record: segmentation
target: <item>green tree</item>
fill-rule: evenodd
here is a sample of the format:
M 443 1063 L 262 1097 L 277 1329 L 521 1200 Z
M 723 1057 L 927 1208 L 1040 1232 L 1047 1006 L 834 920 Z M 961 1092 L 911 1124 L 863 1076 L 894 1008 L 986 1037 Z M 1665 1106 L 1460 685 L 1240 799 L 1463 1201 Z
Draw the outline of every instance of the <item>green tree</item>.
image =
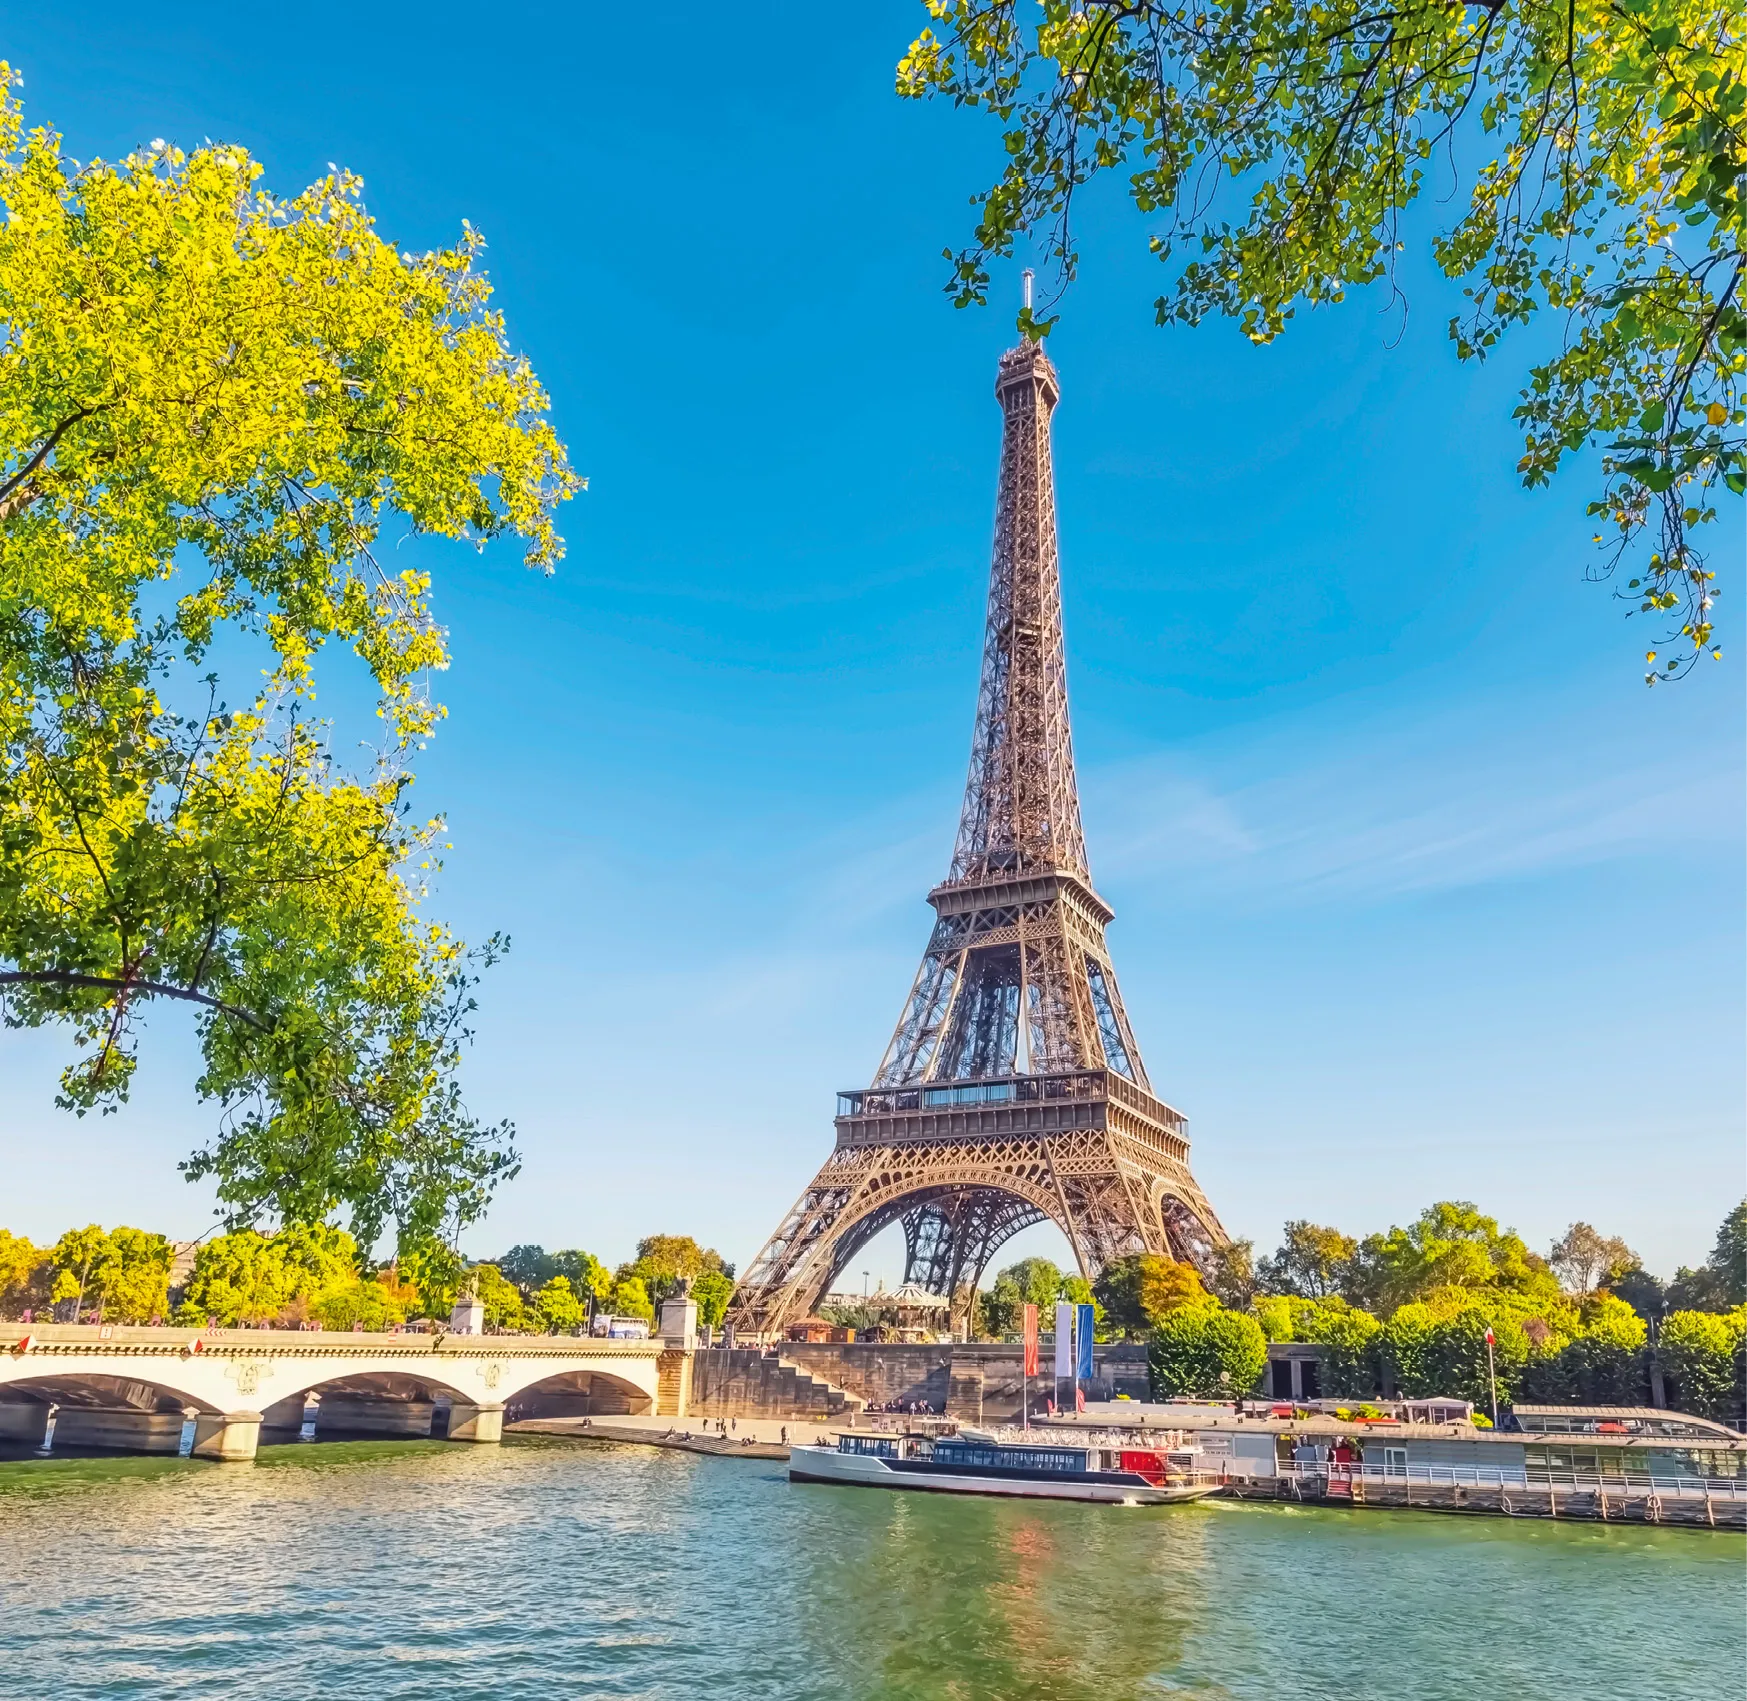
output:
M 1546 1261 L 1534 1254 L 1514 1231 L 1504 1230 L 1470 1203 L 1444 1201 L 1427 1208 L 1408 1228 L 1392 1227 L 1387 1234 L 1366 1236 L 1349 1261 L 1344 1281 L 1344 1297 L 1368 1310 L 1386 1314 L 1402 1304 L 1429 1299 L 1443 1291 L 1455 1297 L 1480 1292 L 1556 1312 L 1565 1305 L 1563 1294 Z
M 1658 1349 L 1668 1382 L 1668 1398 L 1675 1408 L 1718 1421 L 1740 1423 L 1743 1411 L 1744 1350 L 1747 1346 L 1747 1305 L 1725 1312 L 1675 1311 L 1662 1324 L 1658 1338 Z
M 1317 1299 L 1339 1292 L 1358 1244 L 1354 1239 L 1332 1228 L 1296 1219 L 1285 1224 L 1282 1244 L 1272 1258 L 1263 1258 L 1256 1267 L 1259 1285 L 1271 1292 Z
M 208 1318 L 227 1327 L 276 1319 L 295 1294 L 297 1271 L 288 1268 L 284 1248 L 273 1238 L 248 1229 L 215 1238 L 198 1247 L 193 1268 L 183 1289 L 183 1314 L 203 1321 Z
M 614 1315 L 654 1322 L 655 1309 L 644 1281 L 637 1276 L 626 1276 L 615 1280 L 607 1310 Z
M 1612 1294 L 1631 1306 L 1641 1319 L 1648 1322 L 1660 1319 L 1666 1309 L 1666 1286 L 1662 1281 L 1638 1267 L 1625 1271 L 1609 1285 Z
M 716 1251 L 702 1246 L 690 1236 L 656 1235 L 639 1240 L 635 1259 L 615 1271 L 615 1283 L 633 1277 L 642 1283 L 651 1302 L 658 1304 L 676 1292 L 682 1279 L 695 1279 L 708 1270 L 732 1275 L 732 1270 Z
M 1504 1407 L 1513 1399 L 1531 1355 L 1531 1340 L 1520 1319 L 1504 1311 L 1471 1304 L 1441 1315 L 1430 1306 L 1411 1304 L 1401 1307 L 1376 1336 L 1379 1352 L 1392 1368 L 1396 1387 L 1409 1397 L 1450 1396 L 1471 1400 L 1479 1409 L 1489 1410 L 1491 1391 L 1485 1335 L 1489 1326 L 1495 1334 L 1494 1360 L 1499 1404 Z
M 586 1316 L 585 1307 L 576 1295 L 568 1278 L 564 1276 L 554 1276 L 540 1290 L 535 1299 L 534 1310 L 543 1331 L 550 1334 L 569 1333 L 580 1327 Z
M 1212 1250 L 1210 1271 L 1206 1278 L 1207 1289 L 1222 1304 L 1232 1310 L 1247 1310 L 1257 1295 L 1259 1279 L 1254 1256 L 1254 1245 L 1250 1240 L 1233 1240 Z
M 1297 1340 L 1294 1317 L 1297 1305 L 1304 1303 L 1282 1295 L 1260 1294 L 1252 1301 L 1251 1312 L 1257 1319 L 1268 1341 L 1285 1343 Z
M 1063 1294 L 1064 1275 L 1060 1268 L 1048 1259 L 1035 1257 L 1019 1261 L 998 1273 L 990 1290 L 979 1300 L 980 1328 L 994 1339 L 1015 1335 L 1022 1327 L 1024 1304 L 1038 1306 L 1041 1330 L 1051 1327 L 1049 1309 Z
M 1149 1339 L 1149 1372 L 1154 1398 L 1238 1398 L 1248 1394 L 1255 1388 L 1266 1362 L 1267 1342 L 1255 1318 L 1212 1304 L 1174 1310 L 1152 1329 Z
M 287 1224 L 274 1237 L 284 1259 L 294 1294 L 309 1298 L 346 1283 L 357 1273 L 361 1261 L 359 1245 L 346 1230 L 324 1222 Z
M 104 1320 L 120 1323 L 143 1323 L 166 1312 L 168 1274 L 173 1257 L 172 1245 L 165 1237 L 122 1225 L 107 1233 L 95 1224 L 63 1234 L 50 1254 L 56 1269 L 52 1298 L 58 1302 L 73 1300 L 81 1312 L 97 1312 Z
M 1722 1311 L 1747 1302 L 1747 1200 L 1727 1213 L 1707 1262 L 1697 1270 L 1681 1267 L 1667 1289 L 1667 1303 L 1674 1309 Z
M 1112 1260 L 1106 1265 L 1093 1285 L 1093 1293 L 1103 1307 L 1112 1327 L 1126 1338 L 1137 1338 L 1145 1333 L 1153 1320 L 1146 1317 L 1141 1298 L 1143 1261 L 1154 1258 L 1151 1254 L 1129 1254 Z
M 698 1320 L 701 1325 L 714 1329 L 722 1323 L 735 1289 L 735 1281 L 720 1271 L 706 1270 L 693 1281 L 691 1295 L 698 1308 Z
M 417 1304 L 419 1297 L 415 1289 L 384 1278 L 381 1274 L 375 1277 L 357 1276 L 344 1285 L 330 1290 L 317 1299 L 311 1310 L 324 1328 L 334 1330 L 350 1330 L 360 1325 L 367 1332 L 385 1331 L 405 1321 Z
M 1108 1264 L 1091 1290 L 1113 1328 L 1128 1338 L 1138 1338 L 1171 1312 L 1184 1307 L 1214 1303 L 1193 1266 L 1157 1254 L 1129 1254 Z
M 592 1293 L 597 1300 L 605 1299 L 611 1290 L 613 1279 L 612 1271 L 591 1254 L 581 1249 L 569 1249 L 552 1255 L 553 1273 L 567 1276 L 579 1297 Z
M 537 1245 L 522 1244 L 513 1247 L 494 1263 L 496 1268 L 508 1280 L 514 1283 L 527 1296 L 531 1296 L 554 1275 L 559 1273 L 556 1258 Z
M 116 163 L 67 161 L 53 132 L 28 134 L 9 88 L 0 110 L 0 444 L 0 989 L 11 1026 L 64 1025 L 81 1055 L 63 1072 L 60 1103 L 79 1112 L 114 1107 L 129 1090 L 138 1014 L 151 1000 L 185 1001 L 198 1011 L 202 1095 L 224 1111 L 218 1134 L 183 1166 L 191 1178 L 212 1176 L 233 1228 L 270 1217 L 318 1223 L 342 1207 L 367 1246 L 391 1219 L 408 1248 L 472 1221 L 515 1165 L 508 1126 L 484 1127 L 465 1110 L 456 1080 L 476 968 L 502 948 L 496 940 L 475 955 L 419 909 L 443 826 L 409 814 L 410 761 L 444 714 L 426 687 L 449 658 L 424 573 L 386 568 L 378 544 L 406 531 L 474 541 L 520 535 L 530 565 L 549 569 L 560 553 L 552 510 L 576 488 L 533 372 L 509 348 L 469 231 L 456 249 L 405 256 L 376 234 L 353 175 L 336 171 L 291 200 L 271 196 L 239 146 L 153 147 Z M 374 678 L 381 724 L 372 767 L 348 773 L 310 707 L 329 645 L 354 651 Z
M 1552 1340 L 1530 1351 L 1515 1397 L 1531 1403 L 1643 1406 L 1650 1403 L 1645 1321 L 1623 1299 L 1601 1292 L 1587 1300 L 1579 1328 L 1569 1340 Z
M 0 1318 L 15 1319 L 28 1310 L 34 1314 L 51 1303 L 55 1274 L 54 1262 L 48 1249 L 37 1247 L 26 1238 L 0 1228 Z
M 1306 1306 L 1297 1319 L 1296 1339 L 1323 1347 L 1322 1366 L 1328 1395 L 1367 1398 L 1381 1388 L 1380 1336 L 1382 1327 L 1378 1319 L 1334 1297 Z
M 1601 442 L 1602 483 L 1589 510 L 1603 522 L 1610 571 L 1649 524 L 1657 545 L 1627 587 L 1632 604 L 1667 617 L 1683 651 L 1646 677 L 1675 675 L 1711 646 L 1711 577 L 1688 531 L 1714 518 L 1713 487 L 1747 490 L 1743 397 L 1747 53 L 1729 0 L 1524 0 L 1512 6 L 1415 0 L 1382 11 L 1351 0 L 1219 0 L 1195 9 L 1153 0 L 1045 0 L 1028 27 L 1005 0 L 926 0 L 932 20 L 898 67 L 898 93 L 988 109 L 1003 127 L 1005 169 L 985 194 L 972 246 L 955 257 L 950 291 L 961 306 L 986 299 L 990 257 L 1010 255 L 1020 237 L 1044 242 L 1066 284 L 1078 262 L 1069 216 L 1076 191 L 1101 171 L 1122 170 L 1169 280 L 1154 309 L 1161 325 L 1229 315 L 1254 343 L 1272 341 L 1301 303 L 1314 307 L 1381 279 L 1404 307 L 1399 268 L 1408 209 L 1435 174 L 1469 162 L 1467 208 L 1431 245 L 1440 268 L 1467 288 L 1449 331 L 1461 359 L 1486 358 L 1509 329 L 1553 316 L 1514 413 L 1527 438 L 1517 471 L 1527 486 L 1544 485 L 1565 457 Z M 1025 311 L 1020 330 L 1039 336 L 1055 322 Z

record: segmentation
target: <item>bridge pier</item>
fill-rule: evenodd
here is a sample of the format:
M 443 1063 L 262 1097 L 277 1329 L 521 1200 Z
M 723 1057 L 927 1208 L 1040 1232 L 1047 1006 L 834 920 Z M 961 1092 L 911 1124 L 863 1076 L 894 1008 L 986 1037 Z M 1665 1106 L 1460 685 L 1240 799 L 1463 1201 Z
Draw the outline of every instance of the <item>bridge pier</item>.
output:
M 690 1414 L 698 1308 L 687 1292 L 664 1301 L 661 1311 L 659 1327 L 662 1349 L 657 1364 L 657 1384 L 654 1405 L 654 1415 L 685 1418 Z
M 449 1409 L 448 1439 L 453 1441 L 488 1444 L 501 1443 L 505 1405 L 501 1403 L 474 1404 L 453 1400 Z
M 0 1401 L 0 1445 L 40 1447 L 46 1436 L 51 1407 L 48 1402 Z
M 294 1439 L 300 1433 L 304 1419 L 307 1397 L 303 1392 L 268 1405 L 263 1410 L 261 1422 L 264 1431 L 273 1432 L 277 1437 L 289 1436 Z
M 192 1451 L 194 1457 L 231 1462 L 253 1462 L 256 1457 L 263 1420 L 260 1412 L 197 1414 Z

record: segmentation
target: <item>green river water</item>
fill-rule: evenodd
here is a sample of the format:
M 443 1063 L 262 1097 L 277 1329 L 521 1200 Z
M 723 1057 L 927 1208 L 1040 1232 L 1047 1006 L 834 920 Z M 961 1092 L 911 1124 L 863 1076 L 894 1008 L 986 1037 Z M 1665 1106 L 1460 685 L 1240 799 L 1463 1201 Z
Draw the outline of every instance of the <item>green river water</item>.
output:
M 576 1696 L 1104 1701 L 1153 1696 L 1330 1701 L 1691 1701 L 1744 1694 L 1743 1541 L 1735 1535 L 1216 1503 L 1155 1509 L 1002 1502 L 789 1484 L 780 1464 L 519 1439 L 496 1449 L 437 1443 L 341 1443 L 265 1449 L 254 1468 L 169 1460 L 42 1460 L 0 1465 L 0 1696 L 60 1701 L 121 1697 L 271 1697 L 273 1701 L 516 1701 Z

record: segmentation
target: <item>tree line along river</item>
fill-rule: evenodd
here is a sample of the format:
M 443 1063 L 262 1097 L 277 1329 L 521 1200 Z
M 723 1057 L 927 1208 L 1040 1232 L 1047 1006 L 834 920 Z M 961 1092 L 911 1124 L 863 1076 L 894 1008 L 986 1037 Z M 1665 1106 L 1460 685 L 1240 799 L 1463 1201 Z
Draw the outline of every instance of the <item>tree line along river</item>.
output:
M 1747 1655 L 1740 1535 L 1216 1503 L 1163 1510 L 1001 1502 L 789 1484 L 781 1464 L 519 1438 L 500 1448 L 459 1449 L 444 1443 L 340 1443 L 264 1449 L 253 1470 L 147 1458 L 0 1463 L 0 1697 L 259 1697 L 546 1701 L 555 1696 L 696 1697 L 1105 1701 L 1179 1695 L 1236 1701 L 1619 1697 L 1624 1701 L 1679 1701 L 1739 1694 Z

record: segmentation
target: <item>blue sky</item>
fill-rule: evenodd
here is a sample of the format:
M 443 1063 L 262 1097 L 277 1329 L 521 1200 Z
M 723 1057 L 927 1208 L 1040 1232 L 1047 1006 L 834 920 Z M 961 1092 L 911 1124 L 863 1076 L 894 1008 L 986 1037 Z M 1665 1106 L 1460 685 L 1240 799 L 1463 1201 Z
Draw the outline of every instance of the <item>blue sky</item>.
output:
M 58 8 L 13 16 L 0 48 L 24 74 L 27 117 L 56 124 L 80 159 L 159 137 L 242 141 L 288 193 L 339 161 L 362 173 L 381 230 L 407 248 L 452 241 L 464 216 L 480 228 L 513 337 L 541 372 L 588 492 L 564 516 L 571 552 L 554 580 L 526 574 L 513 554 L 414 543 L 454 637 L 448 724 L 419 772 L 421 806 L 446 812 L 454 844 L 436 909 L 471 936 L 507 929 L 515 950 L 485 986 L 469 1097 L 518 1123 L 526 1164 L 468 1248 L 580 1244 L 617 1261 L 643 1232 L 691 1232 L 744 1264 L 829 1149 L 834 1090 L 866 1083 L 896 1017 L 931 920 L 922 896 L 946 867 L 969 744 L 1000 421 L 990 386 L 1014 307 L 956 313 L 938 287 L 996 153 L 977 118 L 895 100 L 890 73 L 922 10 L 898 3 L 842 9 L 804 41 L 726 8 L 617 8 L 387 8 Z M 1228 325 L 1158 331 L 1144 225 L 1115 192 L 1087 196 L 1083 272 L 1051 348 L 1065 388 L 1055 433 L 1072 706 L 1094 877 L 1117 911 L 1111 947 L 1154 1086 L 1189 1116 L 1195 1170 L 1229 1230 L 1272 1247 L 1287 1216 L 1379 1229 L 1442 1197 L 1472 1198 L 1543 1246 L 1576 1217 L 1627 1237 L 1655 1270 L 1701 1259 L 1742 1179 L 1742 697 L 1738 658 L 1647 693 L 1640 634 L 1587 569 L 1584 469 L 1531 497 L 1515 487 L 1517 348 L 1480 370 L 1458 366 L 1443 330 L 1456 294 L 1409 255 L 1407 321 L 1364 294 L 1256 350 Z M 198 1234 L 211 1206 L 174 1168 L 212 1123 L 194 1097 L 186 1025 L 155 1017 L 129 1109 L 77 1125 L 52 1109 L 58 1037 L 0 1034 L 0 1223 L 42 1237 L 91 1218 Z M 1716 543 L 1727 578 L 1742 561 L 1739 510 Z M 857 1263 L 894 1280 L 902 1249 L 881 1242 Z M 1038 1228 L 1011 1253 L 1063 1249 Z

